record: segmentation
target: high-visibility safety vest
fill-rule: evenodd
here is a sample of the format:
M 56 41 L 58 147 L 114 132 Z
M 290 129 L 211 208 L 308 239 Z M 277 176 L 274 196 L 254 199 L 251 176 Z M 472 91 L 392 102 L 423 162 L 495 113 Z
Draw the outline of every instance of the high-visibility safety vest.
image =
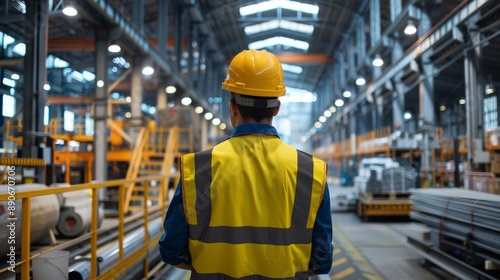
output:
M 189 229 L 189 249 L 192 259 L 192 279 L 302 279 L 301 275 L 308 270 L 311 254 L 313 226 L 323 197 L 326 180 L 326 165 L 323 161 L 289 146 L 276 137 L 269 135 L 246 135 L 232 138 L 216 145 L 213 149 L 194 154 L 185 155 L 182 159 L 182 189 L 184 209 Z

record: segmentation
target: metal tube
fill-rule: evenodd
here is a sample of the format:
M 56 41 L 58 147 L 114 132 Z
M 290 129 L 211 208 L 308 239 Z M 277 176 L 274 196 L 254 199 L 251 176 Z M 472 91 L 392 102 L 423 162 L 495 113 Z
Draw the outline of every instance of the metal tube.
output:
M 100 274 L 101 274 L 118 263 L 118 242 L 113 242 L 99 249 L 98 260 L 98 267 Z M 132 254 L 142 246 L 146 237 L 144 235 L 145 230 L 141 227 L 126 236 L 124 242 L 124 256 L 126 257 Z M 96 277 L 91 278 L 89 275 L 89 270 L 91 266 L 89 258 L 83 258 L 82 261 L 74 262 L 69 268 L 69 280 L 77 279 L 81 280 L 90 279 L 95 279 Z M 148 238 L 150 239 L 162 233 L 162 223 L 163 217 L 159 217 L 151 221 L 148 225 Z M 158 251 L 157 248 L 153 248 L 147 257 L 151 260 L 155 259 L 151 255 L 153 250 Z

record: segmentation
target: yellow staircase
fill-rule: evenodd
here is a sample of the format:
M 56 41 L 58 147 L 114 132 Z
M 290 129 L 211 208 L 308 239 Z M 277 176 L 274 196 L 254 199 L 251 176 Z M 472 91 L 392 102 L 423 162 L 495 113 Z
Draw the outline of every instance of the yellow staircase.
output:
M 160 174 L 169 178 L 169 185 L 163 193 L 167 194 L 168 187 L 175 188 L 180 178 L 177 164 L 178 158 L 187 152 L 192 152 L 192 142 L 188 141 L 180 143 L 180 135 L 184 138 L 192 139 L 192 128 L 180 128 L 176 126 L 169 128 L 143 128 L 140 132 L 132 157 L 126 179 L 132 179 Z M 130 184 L 126 189 L 125 212 L 132 211 L 143 210 L 144 206 L 144 193 L 147 187 L 148 206 L 157 205 L 161 200 L 165 200 L 169 197 L 162 197 L 160 188 L 162 184 L 152 181 L 146 187 L 141 183 Z

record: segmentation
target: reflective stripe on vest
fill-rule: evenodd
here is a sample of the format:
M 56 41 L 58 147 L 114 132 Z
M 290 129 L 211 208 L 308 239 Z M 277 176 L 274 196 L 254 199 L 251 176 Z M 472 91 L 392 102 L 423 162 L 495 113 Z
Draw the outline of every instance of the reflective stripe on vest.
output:
M 237 137 L 224 142 L 207 151 L 187 155 L 182 158 L 183 194 L 185 212 L 189 227 L 189 247 L 193 260 L 192 265 L 197 274 L 209 277 L 204 279 L 230 279 L 234 278 L 253 279 L 298 279 L 296 272 L 307 271 L 311 252 L 312 232 L 316 216 L 324 190 L 326 178 L 326 163 L 281 142 L 278 138 L 260 142 L 251 138 Z M 263 264 L 249 264 L 247 260 L 261 260 Z M 262 157 L 263 167 L 253 164 Z M 228 268 L 232 263 L 244 266 L 239 268 Z M 276 179 L 265 172 L 276 172 Z M 256 211 L 256 218 L 251 218 L 252 211 Z M 263 178 L 252 177 L 252 172 L 258 175 Z M 265 151 L 275 151 L 274 155 Z M 249 196 L 247 200 L 241 193 Z M 225 188 L 233 188 L 230 192 Z

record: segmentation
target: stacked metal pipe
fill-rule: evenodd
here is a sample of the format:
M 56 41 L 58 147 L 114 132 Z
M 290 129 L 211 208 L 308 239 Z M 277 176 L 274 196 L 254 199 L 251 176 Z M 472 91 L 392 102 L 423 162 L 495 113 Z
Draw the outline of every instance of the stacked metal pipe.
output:
M 119 262 L 118 257 L 119 252 L 118 245 L 118 241 L 114 241 L 103 246 L 98 249 L 98 275 L 108 270 Z M 81 280 L 90 279 L 90 272 L 91 266 L 90 259 L 90 255 L 83 257 L 70 263 L 69 270 L 69 280 Z M 144 228 L 141 227 L 126 235 L 123 242 L 124 256 L 125 257 L 129 256 L 139 249 L 144 243 Z M 148 224 L 148 231 L 149 239 L 152 239 L 162 233 L 163 227 L 163 220 L 161 217 L 150 221 Z M 148 260 L 150 263 L 151 267 L 160 260 L 159 251 L 156 246 L 148 250 Z M 142 271 L 143 268 L 141 260 L 137 260 L 137 264 L 130 268 L 132 270 L 137 270 Z M 136 279 L 131 276 L 130 271 L 125 274 L 113 279 Z
M 489 260 L 500 264 L 500 196 L 498 195 L 462 189 L 413 189 L 411 197 L 412 207 L 411 218 L 428 226 L 437 236 L 433 240 L 436 245 L 449 251 L 470 263 L 478 263 L 478 261 Z

